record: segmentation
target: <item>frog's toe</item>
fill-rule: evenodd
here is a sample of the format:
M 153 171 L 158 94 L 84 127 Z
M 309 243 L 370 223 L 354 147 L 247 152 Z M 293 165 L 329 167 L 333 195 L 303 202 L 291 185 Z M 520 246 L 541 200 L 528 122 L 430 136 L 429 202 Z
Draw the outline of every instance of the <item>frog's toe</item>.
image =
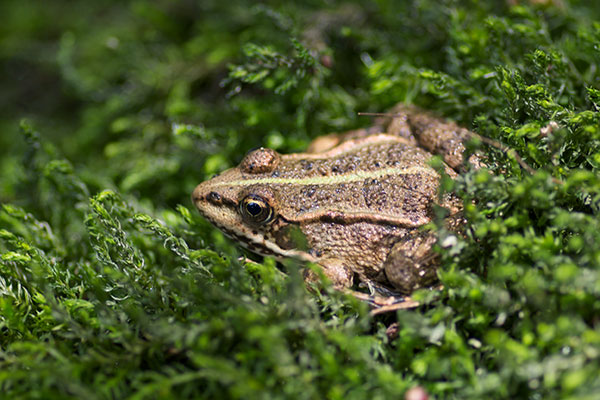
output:
M 367 288 L 371 296 L 395 297 L 402 297 L 402 293 L 396 290 L 393 290 L 377 282 L 370 280 L 360 282 L 359 287 Z
M 411 298 L 406 296 L 402 297 L 402 296 L 397 297 L 395 296 L 384 297 L 371 295 L 365 294 L 367 293 L 358 292 L 347 289 L 345 292 L 368 304 L 372 308 L 371 315 L 376 315 L 403 309 L 409 309 L 414 308 L 420 305 L 419 302 L 415 301 Z

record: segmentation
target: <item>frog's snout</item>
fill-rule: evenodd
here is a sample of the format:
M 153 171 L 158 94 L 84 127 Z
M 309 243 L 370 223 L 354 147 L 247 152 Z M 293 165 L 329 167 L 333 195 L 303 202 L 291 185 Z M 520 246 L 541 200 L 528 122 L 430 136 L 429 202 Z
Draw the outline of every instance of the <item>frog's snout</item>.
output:
M 207 182 L 203 182 L 196 186 L 196 187 L 192 193 L 191 199 L 197 208 L 200 208 L 202 203 L 204 203 L 209 199 L 210 195 L 210 189 L 206 183 Z

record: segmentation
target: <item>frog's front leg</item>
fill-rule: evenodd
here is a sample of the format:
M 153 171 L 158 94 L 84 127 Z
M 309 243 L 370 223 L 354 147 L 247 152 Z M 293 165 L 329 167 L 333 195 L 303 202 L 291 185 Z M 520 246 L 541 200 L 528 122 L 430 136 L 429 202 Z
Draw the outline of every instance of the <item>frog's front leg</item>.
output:
M 390 292 L 389 290 L 379 286 L 373 282 L 369 283 L 370 290 L 372 289 L 370 294 L 359 292 L 352 289 L 354 272 L 350 269 L 344 261 L 336 258 L 329 258 L 320 261 L 319 264 L 323 272 L 332 283 L 334 288 L 341 291 L 369 304 L 372 309 L 371 314 L 373 315 L 391 312 L 401 309 L 408 309 L 416 307 L 420 304 L 414 301 L 409 297 L 398 296 L 397 293 Z M 304 278 L 307 283 L 316 282 L 318 278 L 312 270 L 306 269 Z
M 353 278 L 354 274 L 352 270 L 348 267 L 344 261 L 336 258 L 327 258 L 318 262 L 324 274 L 331 282 L 335 288 L 341 290 L 350 288 L 353 284 Z M 305 281 L 310 282 L 318 280 L 313 271 L 306 269 L 304 277 Z
M 433 252 L 432 247 L 438 238 L 431 232 L 416 231 L 414 235 L 410 235 L 405 239 L 394 244 L 384 263 L 384 272 L 390 284 L 395 288 L 402 293 L 409 294 L 417 289 L 428 286 L 435 281 L 436 277 L 437 261 L 437 254 Z

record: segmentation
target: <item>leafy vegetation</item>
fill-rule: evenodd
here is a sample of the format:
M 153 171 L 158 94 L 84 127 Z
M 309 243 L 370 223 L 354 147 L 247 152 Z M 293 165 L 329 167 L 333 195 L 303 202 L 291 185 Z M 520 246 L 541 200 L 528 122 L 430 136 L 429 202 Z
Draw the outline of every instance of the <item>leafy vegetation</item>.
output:
M 301 2 L 181 1 L 25 2 L 10 0 L 0 2 L 0 66 L 0 130 L 0 398 L 30 398 L 286 398 L 377 399 L 402 397 L 409 388 L 421 385 L 432 398 L 597 398 L 600 394 L 600 184 L 600 5 L 582 1 L 379 0 L 335 2 L 318 0 Z M 435 111 L 515 150 L 537 171 L 529 175 L 510 153 L 473 143 L 471 149 L 486 152 L 488 170 L 470 171 L 444 186 L 462 196 L 469 223 L 464 237 L 457 238 L 440 228 L 440 244 L 455 242 L 451 247 L 438 246 L 444 262 L 439 274 L 443 289 L 415 293 L 422 307 L 372 318 L 366 305 L 323 286 L 322 292 L 307 292 L 296 263 L 277 266 L 272 259 L 241 262 L 244 253 L 196 214 L 189 199 L 195 184 L 240 161 L 247 150 L 262 145 L 286 152 L 302 150 L 312 137 L 367 125 L 372 122 L 357 111 L 381 112 L 398 102 L 410 102 Z M 397 338 L 385 333 L 393 322 L 398 322 Z

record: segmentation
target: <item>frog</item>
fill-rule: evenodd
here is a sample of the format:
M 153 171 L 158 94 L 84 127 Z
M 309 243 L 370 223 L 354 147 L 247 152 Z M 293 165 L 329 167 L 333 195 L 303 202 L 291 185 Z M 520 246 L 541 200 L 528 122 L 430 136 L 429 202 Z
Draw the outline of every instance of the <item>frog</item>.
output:
M 439 194 L 441 171 L 453 180 L 470 164 L 478 168 L 480 161 L 475 155 L 464 161 L 465 143 L 475 134 L 455 123 L 414 106 L 401 104 L 376 119 L 371 127 L 317 137 L 302 153 L 281 154 L 272 149 L 261 147 L 247 153 L 238 166 L 227 170 L 200 184 L 193 190 L 192 201 L 199 212 L 226 235 L 252 252 L 281 259 L 290 258 L 317 265 L 336 289 L 348 290 L 357 284 L 368 287 L 370 292 L 408 298 L 417 289 L 432 287 L 436 282 L 440 259 L 433 247 L 438 239 L 436 233 L 424 228 L 433 221 L 436 205 L 448 210 L 444 222 L 448 229 L 459 232 L 465 224 L 462 201 L 453 193 Z M 431 161 L 435 154 L 442 158 L 441 170 L 432 167 Z M 307 282 L 316 278 L 309 268 L 305 275 Z

